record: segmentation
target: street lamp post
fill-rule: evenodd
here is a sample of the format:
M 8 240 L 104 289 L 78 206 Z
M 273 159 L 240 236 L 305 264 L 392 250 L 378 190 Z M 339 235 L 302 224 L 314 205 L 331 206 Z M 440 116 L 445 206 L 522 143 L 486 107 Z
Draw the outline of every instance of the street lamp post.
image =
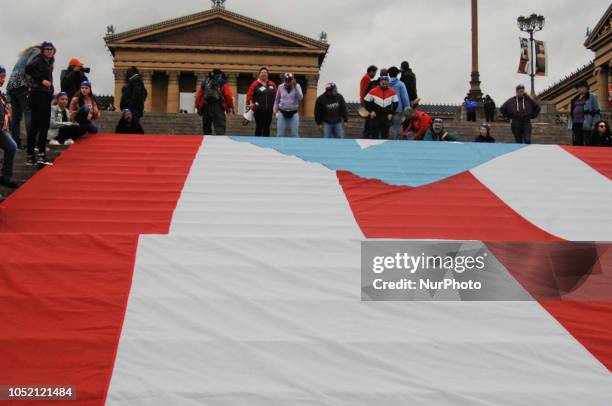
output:
M 517 22 L 519 29 L 523 32 L 529 33 L 530 41 L 530 62 L 531 70 L 530 74 L 531 80 L 531 94 L 535 99 L 535 68 L 534 64 L 535 60 L 534 39 L 534 33 L 540 31 L 544 28 L 545 22 L 545 17 L 534 13 L 527 17 L 522 16 L 518 17 Z

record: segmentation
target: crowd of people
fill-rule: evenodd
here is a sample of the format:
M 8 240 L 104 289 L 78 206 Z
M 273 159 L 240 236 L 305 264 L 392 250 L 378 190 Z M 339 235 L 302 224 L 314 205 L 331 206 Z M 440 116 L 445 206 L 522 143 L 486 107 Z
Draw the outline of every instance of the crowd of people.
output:
M 11 180 L 14 157 L 17 149 L 25 149 L 27 165 L 51 165 L 46 155 L 47 145 L 70 145 L 86 134 L 96 133 L 102 112 L 87 75 L 91 71 L 78 59 L 72 57 L 60 75 L 61 89 L 56 93 L 53 83 L 56 48 L 50 41 L 25 48 L 19 55 L 6 85 L 6 95 L 0 91 L 0 116 L 2 123 L 0 146 L 4 151 L 4 161 L 0 178 L 0 185 L 12 187 L 18 186 Z M 446 130 L 442 118 L 434 117 L 419 109 L 420 99 L 418 95 L 416 76 L 405 60 L 400 65 L 380 70 L 374 65 L 368 67 L 360 82 L 360 114 L 364 119 L 363 138 L 377 139 L 441 141 L 456 141 L 460 138 Z M 255 121 L 255 136 L 270 137 L 272 121 L 276 120 L 277 136 L 299 137 L 301 105 L 304 99 L 303 90 L 292 73 L 285 73 L 279 85 L 272 81 L 267 67 L 262 67 L 247 92 L 245 122 Z M 228 114 L 237 114 L 237 106 L 225 74 L 219 69 L 214 69 L 198 87 L 195 103 L 196 110 L 201 115 L 204 134 L 226 134 Z M 582 82 L 577 85 L 577 95 L 572 99 L 568 127 L 573 131 L 573 145 L 612 146 L 609 124 L 600 120 L 600 107 L 597 95 L 589 91 L 589 83 Z M 144 114 L 147 91 L 138 69 L 132 66 L 127 71 L 120 102 L 121 117 L 116 127 L 116 133 L 144 134 L 140 121 Z M 328 83 L 316 101 L 314 114 L 316 123 L 325 138 L 343 138 L 349 119 L 347 104 L 335 83 Z M 531 143 L 532 121 L 539 115 L 541 106 L 526 93 L 524 85 L 518 85 L 515 94 L 500 107 L 499 112 L 511 122 L 511 129 L 517 143 Z M 495 143 L 491 123 L 495 121 L 497 106 L 488 94 L 483 100 L 464 100 L 467 121 L 476 122 L 478 108 L 482 106 L 487 121 L 481 125 L 474 142 Z M 0 66 L 0 87 L 5 84 L 7 77 L 6 69 Z M 24 118 L 27 137 L 24 147 L 20 134 Z
M 51 165 L 46 153 L 47 142 L 52 145 L 71 144 L 84 135 L 98 132 L 97 123 L 101 116 L 101 110 L 87 75 L 90 71 L 79 59 L 71 58 L 60 76 L 61 89 L 57 92 L 53 85 L 56 49 L 53 43 L 46 41 L 26 48 L 20 53 L 6 85 L 6 97 L 3 95 L 3 113 L 6 128 L 3 127 L 3 139 L 8 133 L 16 149 L 26 149 L 26 164 L 31 165 Z M 139 122 L 144 113 L 144 103 L 147 96 L 143 81 L 136 68 L 129 68 L 127 72 L 126 82 L 121 99 L 122 119 L 118 126 L 124 131 L 132 133 L 142 132 Z M 21 123 L 25 118 L 26 140 L 24 147 L 21 137 Z M 5 139 L 2 147 L 9 152 L 12 148 Z M 6 69 L 2 67 L 3 85 L 6 80 Z

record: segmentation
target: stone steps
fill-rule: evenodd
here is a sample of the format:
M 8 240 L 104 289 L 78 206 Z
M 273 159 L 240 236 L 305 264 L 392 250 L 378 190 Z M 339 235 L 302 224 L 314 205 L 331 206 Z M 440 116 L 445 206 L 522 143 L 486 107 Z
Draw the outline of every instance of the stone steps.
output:
M 189 114 L 147 113 L 141 122 L 147 133 L 156 134 L 202 134 L 201 118 L 195 114 Z M 534 123 L 533 138 L 534 143 L 567 145 L 571 139 L 571 134 L 561 126 L 543 123 Z M 452 121 L 447 121 L 448 130 L 458 135 L 464 140 L 469 141 L 476 137 L 480 123 L 472 123 Z M 254 122 L 244 127 L 242 123 L 242 117 L 238 115 L 228 115 L 227 134 L 238 135 L 254 135 Z M 494 122 L 493 127 L 493 134 L 499 142 L 514 142 L 509 122 Z M 112 133 L 120 116 L 119 112 L 104 112 L 102 118 L 99 123 L 100 131 Z M 300 133 L 303 137 L 321 137 L 320 131 L 312 118 L 301 118 Z M 348 128 L 346 132 L 347 138 L 357 138 L 361 136 L 364 121 L 358 117 L 351 117 Z M 272 134 L 276 134 L 275 123 L 272 124 Z

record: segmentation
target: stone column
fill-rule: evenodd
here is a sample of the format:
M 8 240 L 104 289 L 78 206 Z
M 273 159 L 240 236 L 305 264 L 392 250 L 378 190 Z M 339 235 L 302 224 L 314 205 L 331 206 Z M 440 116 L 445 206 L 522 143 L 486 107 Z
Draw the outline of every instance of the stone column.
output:
M 176 71 L 167 71 L 168 78 L 167 97 L 167 102 L 166 113 L 179 113 L 179 84 L 180 72 Z
M 122 94 L 122 89 L 125 84 L 126 80 L 125 76 L 126 76 L 126 69 L 113 69 L 113 71 L 115 78 L 114 103 L 115 108 L 120 109 L 120 102 Z
M 304 117 L 314 117 L 314 112 L 317 96 L 317 91 L 318 85 L 319 75 L 307 75 L 306 78 L 307 82 L 304 97 Z
M 608 86 L 609 75 L 608 70 L 606 65 L 602 65 L 602 66 L 595 69 L 594 73 L 598 86 L 598 90 L 597 95 L 600 101 L 601 111 L 605 112 L 610 111 L 608 99 L 609 99 Z
M 153 100 L 154 95 L 153 94 L 153 88 L 152 84 L 153 72 L 152 70 L 142 70 L 141 73 L 145 88 L 147 92 L 147 97 L 145 101 L 145 112 L 152 112 Z
M 478 0 L 471 0 L 471 17 L 472 31 L 471 35 L 472 49 L 472 68 L 470 84 L 470 90 L 467 96 L 472 100 L 481 101 L 483 94 L 480 87 L 479 60 L 479 39 L 478 16 Z

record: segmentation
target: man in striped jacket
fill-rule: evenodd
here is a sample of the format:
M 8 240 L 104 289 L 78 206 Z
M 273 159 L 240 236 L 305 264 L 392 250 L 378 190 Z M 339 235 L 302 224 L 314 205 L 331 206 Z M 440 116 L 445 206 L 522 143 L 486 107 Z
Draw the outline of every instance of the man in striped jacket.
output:
M 366 96 L 364 100 L 366 109 L 370 112 L 370 119 L 371 127 L 368 133 L 370 138 L 379 139 L 387 139 L 389 134 L 389 130 L 392 122 L 393 114 L 398 107 L 399 99 L 395 91 L 389 87 L 389 76 L 381 76 L 379 79 L 379 85 L 370 91 Z

